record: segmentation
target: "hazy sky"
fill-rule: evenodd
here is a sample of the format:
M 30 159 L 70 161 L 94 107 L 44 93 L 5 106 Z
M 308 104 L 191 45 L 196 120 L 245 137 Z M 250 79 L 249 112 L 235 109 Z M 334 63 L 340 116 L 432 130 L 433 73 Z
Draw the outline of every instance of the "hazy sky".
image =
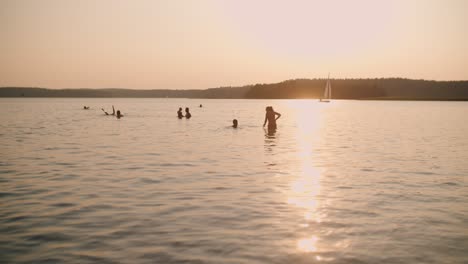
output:
M 308 0 L 300 1 L 250 0 L 215 1 L 203 0 L 127 0 L 0 0 L 0 86 L 27 86 L 57 88 L 93 88 L 188 89 L 278 82 L 286 79 L 326 77 L 329 71 L 334 78 L 401 77 L 419 79 L 452 80 L 468 80 L 468 0 Z

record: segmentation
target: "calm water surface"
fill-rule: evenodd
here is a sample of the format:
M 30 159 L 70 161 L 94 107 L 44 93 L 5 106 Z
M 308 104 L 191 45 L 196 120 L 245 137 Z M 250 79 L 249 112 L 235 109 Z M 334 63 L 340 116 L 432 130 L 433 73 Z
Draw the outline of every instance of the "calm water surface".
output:
M 101 99 L 0 99 L 0 263 L 468 263 L 468 102 L 403 102 L 335 101 L 329 104 L 303 100 L 277 100 Z M 278 131 L 270 136 L 262 127 L 266 105 L 271 105 L 283 115 L 278 121 Z M 104 115 L 100 108 L 111 110 L 112 103 L 126 115 L 121 120 Z M 177 108 L 190 106 L 193 117 L 189 120 L 176 119 Z M 233 117 L 239 119 L 239 129 L 230 128 Z M 82 110 L 84 104 L 91 106 L 91 110 Z

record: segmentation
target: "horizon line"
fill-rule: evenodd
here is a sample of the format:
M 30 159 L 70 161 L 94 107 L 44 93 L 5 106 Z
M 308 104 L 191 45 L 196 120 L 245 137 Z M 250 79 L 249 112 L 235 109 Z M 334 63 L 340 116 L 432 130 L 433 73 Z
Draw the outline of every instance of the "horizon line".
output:
M 202 88 L 187 89 L 179 88 L 146 88 L 148 89 L 140 88 L 116 87 L 111 87 L 91 88 L 87 87 L 75 88 L 55 88 L 35 86 L 0 86 L 0 89 L 9 88 L 34 88 L 38 89 L 61 90 L 106 90 L 110 89 L 119 90 L 117 89 L 126 90 L 202 90 L 222 88 L 236 88 L 253 86 L 258 85 L 264 85 L 277 84 L 290 81 L 305 80 L 325 80 L 328 78 L 295 78 L 293 79 L 287 79 L 279 82 L 261 83 L 250 84 L 240 85 L 232 86 L 234 85 L 227 85 L 214 87 Z M 393 79 L 397 79 L 413 81 L 441 82 L 467 82 L 468 79 L 464 80 L 445 80 L 423 79 L 414 79 L 402 77 L 379 77 L 377 78 L 332 78 L 329 80 L 374 80 Z

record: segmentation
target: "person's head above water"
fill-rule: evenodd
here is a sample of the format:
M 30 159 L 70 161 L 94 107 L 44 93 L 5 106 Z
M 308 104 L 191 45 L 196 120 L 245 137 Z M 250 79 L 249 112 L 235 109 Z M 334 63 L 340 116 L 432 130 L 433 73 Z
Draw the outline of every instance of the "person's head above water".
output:
M 120 111 L 121 110 L 117 110 L 116 114 L 117 118 L 123 117 L 123 116 Z
M 238 124 L 238 120 L 237 119 L 233 119 L 232 123 L 233 121 L 233 127 L 236 128 L 237 128 Z
M 179 111 L 182 111 L 182 107 L 179 107 Z
M 267 113 L 269 111 L 274 111 L 272 106 L 267 106 L 266 109 Z
M 185 109 L 186 112 L 189 112 L 189 108 L 187 106 Z

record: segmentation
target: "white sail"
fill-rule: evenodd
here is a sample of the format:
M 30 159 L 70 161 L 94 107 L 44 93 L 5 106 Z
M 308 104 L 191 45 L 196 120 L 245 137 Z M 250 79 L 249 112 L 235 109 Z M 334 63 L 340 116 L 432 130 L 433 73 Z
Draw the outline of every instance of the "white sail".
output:
M 328 99 L 329 84 L 329 80 L 327 80 L 324 92 L 323 99 Z
M 319 100 L 322 102 L 329 102 L 329 101 L 331 98 L 331 83 L 329 77 L 328 75 L 328 77 L 325 88 L 324 95 L 322 99 Z

